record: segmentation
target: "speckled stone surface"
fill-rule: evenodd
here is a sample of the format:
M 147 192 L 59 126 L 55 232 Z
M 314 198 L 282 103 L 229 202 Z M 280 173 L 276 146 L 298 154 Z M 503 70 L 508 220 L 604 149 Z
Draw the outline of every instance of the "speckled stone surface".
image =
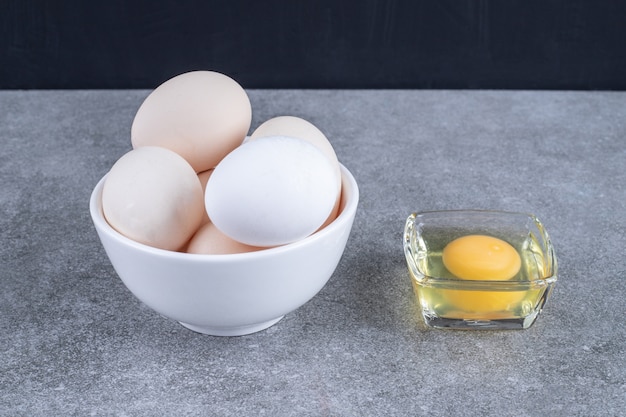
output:
M 249 90 L 253 108 L 253 128 L 272 116 L 290 114 L 308 119 L 328 135 L 342 163 L 355 175 L 361 190 L 360 204 L 348 245 L 334 276 L 315 298 L 267 330 L 247 336 L 227 338 L 196 334 L 140 304 L 116 276 L 99 242 L 89 216 L 88 201 L 92 188 L 120 156 L 130 149 L 130 127 L 134 114 L 149 91 L 0 91 L 0 415 L 5 416 L 443 416 L 620 416 L 626 410 L 626 93 L 602 92 L 461 91 L 276 91 Z M 543 221 L 551 236 L 560 264 L 558 284 L 538 322 L 529 330 L 472 332 L 426 329 L 417 312 L 400 242 L 405 218 L 412 211 L 458 208 L 494 209 L 533 212 Z

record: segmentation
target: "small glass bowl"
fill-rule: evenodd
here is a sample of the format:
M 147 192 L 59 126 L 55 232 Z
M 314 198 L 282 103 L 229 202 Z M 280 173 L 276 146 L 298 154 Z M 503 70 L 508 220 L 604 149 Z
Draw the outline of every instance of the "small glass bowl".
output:
M 527 329 L 535 322 L 550 295 L 557 280 L 557 261 L 552 244 L 542 224 L 534 215 L 514 212 L 473 210 L 451 210 L 413 213 L 408 217 L 405 225 L 403 246 L 413 286 L 424 320 L 428 326 L 439 328 L 468 329 Z M 443 248 L 450 242 L 462 236 L 479 234 L 490 236 L 503 240 L 513 246 L 521 257 L 521 269 L 515 276 L 506 280 L 494 280 L 486 279 L 470 280 L 457 278 L 448 271 L 442 261 Z

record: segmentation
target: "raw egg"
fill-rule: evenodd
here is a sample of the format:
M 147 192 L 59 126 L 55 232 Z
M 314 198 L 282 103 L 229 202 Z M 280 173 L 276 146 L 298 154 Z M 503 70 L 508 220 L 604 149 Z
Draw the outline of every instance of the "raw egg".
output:
M 455 239 L 446 246 L 443 251 L 443 262 L 446 268 L 456 277 L 469 280 L 509 280 L 519 272 L 521 265 L 521 258 L 517 251 L 508 243 L 495 237 L 483 235 L 469 235 Z
M 217 166 L 208 181 L 205 191 L 205 205 L 209 217 L 218 229 L 231 238 L 248 245 L 265 247 L 282 245 L 302 239 L 316 231 L 328 217 L 335 204 L 339 190 L 333 164 L 322 152 L 305 140 L 278 136 L 249 140 L 227 155 Z
M 202 187 L 194 170 L 181 156 L 170 150 L 159 147 L 143 147 L 131 151 L 122 156 L 112 167 L 107 175 L 102 192 L 102 209 L 107 222 L 120 233 L 133 240 L 150 246 L 167 250 L 179 250 L 191 237 L 200 225 L 204 210 Z
M 448 271 L 457 277 L 466 280 L 506 281 L 512 279 L 519 271 L 521 267 L 521 258 L 517 251 L 509 243 L 494 237 L 483 235 L 468 235 L 455 239 L 444 248 L 442 258 L 444 265 Z M 453 310 L 462 317 L 468 319 L 490 319 L 497 318 L 499 314 L 510 314 L 509 310 L 518 304 L 526 295 L 526 291 L 491 291 L 446 289 L 441 292 Z
M 212 71 L 193 71 L 171 78 L 153 90 L 141 105 L 136 114 L 131 127 L 131 141 L 134 148 L 145 146 L 161 146 L 174 151 L 186 159 L 197 173 L 213 168 L 227 154 L 242 143 L 251 126 L 251 105 L 246 92 L 236 81 L 226 75 Z

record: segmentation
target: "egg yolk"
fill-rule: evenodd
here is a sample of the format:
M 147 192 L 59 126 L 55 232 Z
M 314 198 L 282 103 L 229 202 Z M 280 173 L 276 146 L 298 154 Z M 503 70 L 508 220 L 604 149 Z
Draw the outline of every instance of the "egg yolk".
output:
M 443 250 L 443 262 L 446 268 L 456 277 L 467 280 L 508 280 L 514 277 L 519 271 L 521 267 L 521 259 L 519 254 L 511 245 L 504 241 L 490 236 L 478 235 L 469 235 L 457 239 L 449 243 Z M 523 291 L 496 291 L 443 289 L 442 295 L 447 301 L 451 313 L 466 319 L 495 319 L 502 315 L 507 315 L 517 308 L 527 294 Z
M 507 280 L 512 278 L 519 272 L 521 265 L 521 259 L 519 254 L 509 243 L 494 237 L 482 235 L 469 235 L 452 240 L 443 250 L 443 263 L 450 273 L 461 279 L 472 280 Z

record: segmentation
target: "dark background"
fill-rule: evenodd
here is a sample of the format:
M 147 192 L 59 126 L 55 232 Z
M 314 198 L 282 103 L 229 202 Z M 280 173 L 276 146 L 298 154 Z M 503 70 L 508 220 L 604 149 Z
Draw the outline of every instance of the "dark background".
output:
M 432 0 L 396 1 L 389 0 L 251 1 L 88 1 L 0 0 L 0 89 L 152 88 L 179 73 L 197 69 L 210 69 L 226 73 L 247 88 L 370 88 L 529 89 L 626 90 L 626 1 L 563 0 L 541 1 Z

